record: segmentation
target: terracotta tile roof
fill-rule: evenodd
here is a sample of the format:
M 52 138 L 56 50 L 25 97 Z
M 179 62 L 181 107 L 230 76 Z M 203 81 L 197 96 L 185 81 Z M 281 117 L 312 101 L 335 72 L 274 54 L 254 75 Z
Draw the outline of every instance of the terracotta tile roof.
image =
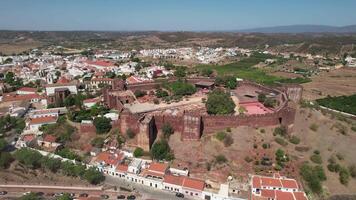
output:
M 6 93 L 8 94 L 3 94 L 3 101 L 21 101 L 25 100 L 29 101 L 33 99 L 38 99 L 45 98 L 41 96 L 38 94 L 25 94 L 19 95 L 12 93 Z
M 185 177 L 179 176 L 169 175 L 165 175 L 164 178 L 163 182 L 164 181 L 166 183 L 176 185 L 182 186 L 184 178 Z
M 148 169 L 149 171 L 158 173 L 162 174 L 166 174 L 165 173 L 168 167 L 168 164 L 164 163 L 158 163 L 155 162 L 151 163 Z
M 126 79 L 126 82 L 129 84 L 135 83 L 139 83 L 143 81 L 139 79 L 134 76 L 130 76 L 130 77 Z
M 200 180 L 187 177 L 185 177 L 183 181 L 183 182 L 182 186 L 186 188 L 194 189 L 196 190 L 203 191 L 205 185 L 204 181 Z
M 261 190 L 261 196 L 269 198 L 274 199 L 276 194 L 275 195 L 275 190 Z
M 273 187 L 282 187 L 282 185 L 279 179 L 272 178 L 266 177 L 261 177 L 261 184 L 262 186 Z
M 18 91 L 22 91 L 31 92 L 35 92 L 38 90 L 35 88 L 27 87 L 23 87 L 18 89 L 16 90 Z
M 254 176 L 252 179 L 252 184 L 253 188 L 261 188 L 261 181 L 260 177 Z
M 297 182 L 295 180 L 287 179 L 289 180 L 283 179 L 281 179 L 281 181 L 283 188 L 284 188 L 298 189 L 299 188 Z
M 52 143 L 56 142 L 56 137 L 52 135 L 46 135 L 43 139 L 43 141 L 47 142 L 51 142 Z
M 57 117 L 47 116 L 46 117 L 42 117 L 34 118 L 30 119 L 30 124 L 41 124 L 52 123 L 57 121 Z
M 304 192 L 293 192 L 295 199 L 296 200 L 308 200 Z
M 96 160 L 100 162 L 103 162 L 110 165 L 117 165 L 122 159 L 124 157 L 123 154 L 113 153 L 112 153 L 105 151 L 107 152 L 101 152 L 97 155 Z
M 294 200 L 294 197 L 292 192 L 285 192 L 277 190 L 275 191 L 276 193 L 276 200 Z
M 28 135 L 23 135 L 22 138 L 23 141 L 28 142 L 29 142 L 35 139 L 36 138 L 34 134 L 26 134 Z
M 107 61 L 100 60 L 94 61 L 89 61 L 91 60 L 85 62 L 90 65 L 92 65 L 105 67 L 116 66 L 112 63 Z
M 119 164 L 116 168 L 116 171 L 123 172 L 127 172 L 128 170 L 128 165 Z

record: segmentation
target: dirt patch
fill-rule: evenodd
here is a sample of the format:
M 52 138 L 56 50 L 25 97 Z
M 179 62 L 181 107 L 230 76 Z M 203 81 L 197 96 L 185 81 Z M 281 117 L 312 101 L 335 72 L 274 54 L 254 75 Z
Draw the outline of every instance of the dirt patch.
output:
M 328 72 L 321 72 L 318 76 L 312 77 L 312 82 L 306 83 L 302 85 L 304 89 L 303 94 L 303 98 L 310 100 L 314 100 L 320 98 L 326 97 L 328 95 L 332 96 L 349 95 L 356 93 L 356 69 L 346 68 L 340 68 L 342 69 L 335 70 Z

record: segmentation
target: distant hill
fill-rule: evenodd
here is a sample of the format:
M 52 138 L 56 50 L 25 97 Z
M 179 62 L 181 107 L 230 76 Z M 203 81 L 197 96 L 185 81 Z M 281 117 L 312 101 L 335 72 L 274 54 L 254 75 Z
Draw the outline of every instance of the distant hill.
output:
M 356 33 L 356 25 L 345 26 L 339 27 L 335 26 L 315 25 L 291 25 L 287 26 L 284 26 L 266 27 L 250 29 L 239 30 L 235 32 L 256 33 Z

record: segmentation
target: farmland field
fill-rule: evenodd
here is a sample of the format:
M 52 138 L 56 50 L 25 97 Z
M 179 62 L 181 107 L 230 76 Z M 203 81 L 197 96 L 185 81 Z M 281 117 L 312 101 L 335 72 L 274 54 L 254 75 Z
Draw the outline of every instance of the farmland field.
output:
M 279 82 L 282 83 L 305 83 L 311 81 L 307 78 L 303 78 L 301 77 L 293 79 L 291 78 L 284 78 L 279 76 L 275 76 L 268 74 L 264 71 L 260 69 L 254 68 L 253 66 L 259 63 L 264 61 L 269 58 L 274 58 L 270 55 L 260 54 L 255 54 L 247 58 L 241 60 L 241 61 L 234 63 L 223 65 L 199 65 L 195 67 L 199 70 L 208 69 L 214 70 L 220 75 L 233 75 L 239 78 L 249 80 L 263 84 L 269 85 L 273 85 Z

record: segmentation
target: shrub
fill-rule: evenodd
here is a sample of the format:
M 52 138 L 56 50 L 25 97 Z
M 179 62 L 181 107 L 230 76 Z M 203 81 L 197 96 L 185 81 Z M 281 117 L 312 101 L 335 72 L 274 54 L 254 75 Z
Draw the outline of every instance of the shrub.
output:
M 350 175 L 352 176 L 350 177 L 356 178 L 356 165 L 352 164 L 354 165 L 351 165 L 348 167 Z
M 352 131 L 356 132 L 356 126 L 352 126 L 351 129 Z
M 154 105 L 155 104 L 159 104 L 160 103 L 158 99 L 156 98 L 154 99 L 153 100 Z
M 299 144 L 300 142 L 300 138 L 296 137 L 298 136 L 293 136 L 288 140 L 293 144 Z
M 133 130 L 129 128 L 126 130 L 126 134 L 128 138 L 133 139 L 135 136 L 135 134 Z
M 270 148 L 270 144 L 268 143 L 263 143 L 262 146 L 265 150 L 266 149 Z
M 134 94 L 137 98 L 145 96 L 147 93 L 146 91 L 136 90 L 134 93 Z
M 231 132 L 232 131 L 230 127 L 226 128 L 227 133 L 228 132 Z
M 282 146 L 286 146 L 289 144 L 282 138 L 277 137 L 276 139 L 275 137 L 275 142 L 281 145 Z
M 253 159 L 248 156 L 247 155 L 244 159 L 245 161 L 249 163 L 253 161 Z
M 339 179 L 341 184 L 346 185 L 348 184 L 350 178 L 350 174 L 347 168 L 341 167 L 340 171 L 339 172 Z
M 287 134 L 287 130 L 285 126 L 282 126 L 275 128 L 273 134 L 274 136 L 279 135 L 283 137 L 285 137 Z
M 311 124 L 309 128 L 313 131 L 316 132 L 318 129 L 319 128 L 317 124 L 313 123 L 314 124 Z
M 171 134 L 172 135 L 174 132 L 174 130 L 172 126 L 168 123 L 164 123 L 162 127 L 162 131 L 165 138 L 169 138 Z
M 222 132 L 218 132 L 215 137 L 216 137 L 216 139 L 220 140 L 218 141 L 223 141 L 225 138 L 227 134 L 225 132 L 221 131 Z
M 261 133 L 265 133 L 266 132 L 265 129 L 261 129 L 260 131 Z
M 104 144 L 104 141 L 105 139 L 101 137 L 97 137 L 95 138 L 91 141 L 91 145 L 93 145 L 93 146 L 98 148 L 102 148 Z
M 142 157 L 144 153 L 144 150 L 142 149 L 143 148 L 137 147 L 134 151 L 133 153 L 134 157 L 139 158 L 137 157 Z
M 227 161 L 226 157 L 224 155 L 220 154 L 216 156 L 215 159 L 216 163 L 221 164 L 228 162 Z
M 226 147 L 231 146 L 234 142 L 233 137 L 232 139 L 231 135 L 226 135 L 226 138 L 225 136 L 223 143 L 224 141 L 224 146 Z
M 340 153 L 337 153 L 336 156 L 338 159 L 339 160 L 344 160 L 344 156 Z
M 319 194 L 322 192 L 321 178 L 324 179 L 324 178 L 320 171 L 320 167 L 317 168 L 319 169 L 314 170 L 314 168 L 307 163 L 305 163 L 301 166 L 300 170 L 300 174 L 305 181 L 306 181 L 308 186 L 311 190 L 313 192 Z
M 322 164 L 322 159 L 320 155 L 319 154 L 315 154 L 311 156 L 310 159 L 311 161 L 317 164 Z

